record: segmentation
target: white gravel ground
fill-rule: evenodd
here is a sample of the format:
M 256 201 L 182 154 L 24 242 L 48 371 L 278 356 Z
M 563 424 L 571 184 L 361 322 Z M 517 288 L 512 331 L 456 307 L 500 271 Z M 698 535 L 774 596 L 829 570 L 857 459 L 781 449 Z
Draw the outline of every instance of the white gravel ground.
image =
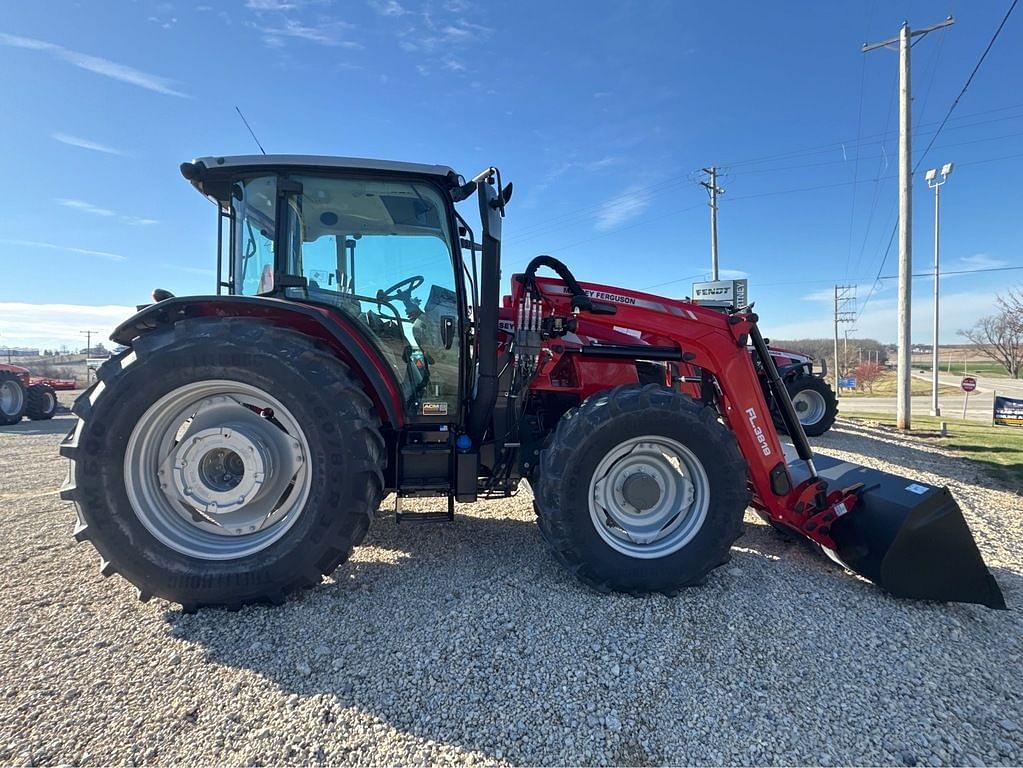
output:
M 63 418 L 0 429 L 0 550 L 4 571 L 0 602 L 0 764 L 366 764 L 479 763 L 556 764 L 1021 764 L 1023 758 L 1023 499 L 1012 489 L 991 489 L 978 466 L 963 458 L 847 423 L 815 442 L 824 452 L 953 488 L 1012 611 L 901 601 L 844 572 L 802 545 L 785 543 L 750 514 L 731 563 L 715 572 L 707 584 L 675 599 L 596 595 L 562 572 L 540 542 L 527 491 L 513 500 L 461 507 L 454 525 L 397 525 L 382 513 L 363 548 L 327 582 L 279 607 L 185 614 L 158 600 L 142 605 L 126 581 L 100 578 L 95 551 L 70 539 L 73 511 L 55 495 L 66 468 L 55 448 L 71 420 Z

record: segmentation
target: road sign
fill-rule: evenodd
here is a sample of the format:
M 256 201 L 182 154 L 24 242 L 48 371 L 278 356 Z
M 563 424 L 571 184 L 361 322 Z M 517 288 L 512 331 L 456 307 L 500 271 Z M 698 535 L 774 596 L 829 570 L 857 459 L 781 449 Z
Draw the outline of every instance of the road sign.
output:
M 1019 399 L 996 395 L 994 398 L 993 411 L 993 425 L 1008 426 L 1023 427 L 1023 399 Z
M 977 386 L 977 380 L 973 377 L 967 376 L 962 379 L 961 383 L 961 387 L 963 391 L 968 393 L 974 391 Z
M 849 377 L 845 378 L 839 378 L 839 387 L 845 389 L 855 389 L 857 385 L 857 381 L 855 377 Z
M 723 280 L 707 282 L 694 283 L 692 297 L 696 303 L 706 306 L 731 307 L 741 308 L 747 306 L 748 300 L 748 282 L 745 278 L 737 280 Z

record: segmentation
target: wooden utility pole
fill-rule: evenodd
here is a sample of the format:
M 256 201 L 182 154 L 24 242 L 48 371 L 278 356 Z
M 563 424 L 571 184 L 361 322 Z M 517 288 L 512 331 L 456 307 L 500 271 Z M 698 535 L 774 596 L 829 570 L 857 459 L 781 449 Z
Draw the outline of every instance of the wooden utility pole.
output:
M 85 357 L 85 381 L 87 386 L 90 382 L 90 375 L 88 362 L 91 351 L 91 337 L 93 333 L 99 333 L 91 330 L 79 331 L 80 335 L 86 335 L 87 343 Z
M 897 37 L 871 44 L 865 43 L 862 48 L 863 53 L 883 47 L 896 48 L 899 52 L 899 93 L 900 97 L 899 146 L 899 258 L 898 281 L 898 322 L 897 339 L 898 353 L 897 376 L 897 428 L 904 430 L 911 429 L 911 287 L 912 265 L 912 199 L 911 190 L 912 164 L 911 141 L 911 49 L 914 38 L 953 24 L 953 19 L 950 15 L 942 22 L 917 31 L 911 31 L 908 22 L 904 22 Z
M 711 279 L 715 281 L 719 279 L 718 243 L 717 228 L 717 195 L 723 194 L 725 190 L 717 186 L 717 168 L 713 166 L 702 170 L 709 175 L 709 181 L 700 181 L 701 185 L 707 189 L 710 197 L 709 205 L 711 212 Z

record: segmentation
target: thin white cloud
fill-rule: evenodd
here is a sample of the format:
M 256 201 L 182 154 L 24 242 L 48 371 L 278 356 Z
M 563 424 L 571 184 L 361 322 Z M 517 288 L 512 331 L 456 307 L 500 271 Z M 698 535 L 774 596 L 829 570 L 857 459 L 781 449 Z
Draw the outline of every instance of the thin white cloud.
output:
M 116 217 L 127 224 L 135 226 L 145 226 L 157 224 L 158 220 L 150 218 L 121 214 L 117 212 L 79 199 L 57 198 L 55 202 L 65 207 L 87 214 L 109 218 Z
M 51 138 L 62 143 L 84 149 L 120 156 L 127 156 L 126 152 L 91 140 L 59 132 L 51 133 Z
M 462 61 L 450 56 L 451 47 L 457 45 L 464 46 L 474 41 L 486 39 L 494 33 L 494 29 L 462 17 L 446 19 L 441 24 L 435 21 L 429 9 L 415 12 L 396 4 L 392 7 L 390 3 L 379 0 L 370 0 L 370 4 L 382 15 L 401 19 L 400 28 L 394 31 L 399 48 L 406 52 L 419 54 L 420 59 L 425 54 L 428 58 L 427 67 L 421 63 L 416 66 L 424 76 L 438 69 L 464 74 L 470 73 L 470 67 Z
M 601 170 L 622 163 L 624 158 L 613 156 L 605 156 L 595 160 L 583 162 L 579 164 L 584 170 L 592 172 Z
M 264 34 L 264 42 L 271 47 L 278 48 L 283 46 L 285 38 L 299 39 L 325 46 L 332 46 L 350 49 L 359 49 L 363 48 L 362 44 L 345 38 L 345 33 L 353 27 L 346 22 L 338 21 L 311 26 L 292 19 L 285 19 L 277 26 L 262 27 L 260 31 Z
M 724 280 L 731 280 L 744 279 L 749 277 L 749 273 L 743 270 L 729 269 L 719 269 L 719 279 Z
M 100 57 L 71 50 L 59 45 L 38 39 L 23 37 L 0 32 L 0 45 L 47 53 L 53 57 L 99 75 L 123 82 L 158 93 L 189 99 L 188 95 L 176 89 L 173 80 L 152 74 Z
M 55 200 L 58 204 L 81 212 L 104 217 L 112 217 L 116 215 L 114 211 L 89 203 L 90 202 L 75 199 L 59 198 Z
M 608 231 L 641 214 L 649 205 L 650 195 L 645 195 L 637 188 L 633 187 L 627 190 L 622 194 L 611 199 L 604 203 L 597 215 L 596 229 L 600 231 Z
M 136 312 L 133 306 L 111 305 L 92 306 L 69 304 L 39 304 L 16 302 L 0 302 L 0 328 L 3 332 L 4 345 L 46 348 L 58 347 L 64 344 L 74 349 L 84 347 L 84 336 L 79 335 L 79 330 L 88 329 L 97 333 L 92 337 L 98 341 L 106 340 L 118 325 Z
M 246 0 L 245 7 L 251 10 L 273 12 L 278 12 L 297 9 L 297 5 L 292 2 L 288 2 L 281 0 Z
M 375 0 L 369 3 L 374 10 L 382 16 L 397 17 L 405 15 L 408 11 L 396 0 Z
M 119 262 L 126 261 L 126 257 L 119 254 L 110 252 L 63 245 L 48 242 L 27 240 L 11 239 L 5 239 L 0 242 L 11 246 L 43 249 L 67 252 Z
M 791 305 L 779 305 L 777 299 L 765 299 L 758 303 L 761 329 L 773 339 L 831 338 L 834 332 L 833 319 L 829 310 L 815 312 L 812 317 L 786 322 L 787 310 L 791 310 Z M 991 313 L 992 291 L 947 292 L 941 299 L 940 342 L 944 344 L 962 342 L 959 330 L 971 327 L 980 317 Z M 855 325 L 855 338 L 873 338 L 885 343 L 895 343 L 897 328 L 897 301 L 895 297 L 879 298 L 875 294 L 865 311 L 858 316 Z M 912 343 L 916 344 L 932 342 L 932 307 L 930 295 L 925 293 L 913 301 Z M 850 344 L 854 337 L 851 331 Z
M 171 269 L 182 272 L 209 277 L 213 277 L 216 274 L 214 269 L 168 264 L 167 266 Z
M 991 256 L 985 253 L 978 253 L 968 256 L 962 257 L 945 268 L 954 270 L 959 269 L 965 270 L 978 269 L 994 269 L 1009 265 L 1009 262 L 1003 259 Z

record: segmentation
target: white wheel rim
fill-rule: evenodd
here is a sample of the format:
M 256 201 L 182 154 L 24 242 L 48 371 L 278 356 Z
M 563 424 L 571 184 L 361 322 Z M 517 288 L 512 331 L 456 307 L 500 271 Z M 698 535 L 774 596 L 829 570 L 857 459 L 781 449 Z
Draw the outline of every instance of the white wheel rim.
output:
M 20 412 L 24 402 L 24 393 L 21 386 L 15 381 L 9 380 L 0 385 L 0 409 L 5 415 L 12 416 Z
M 693 452 L 679 442 L 667 437 L 649 435 L 629 439 L 610 450 L 597 465 L 589 485 L 588 501 L 591 521 L 600 537 L 615 551 L 637 559 L 653 559 L 668 556 L 686 546 L 697 534 L 706 520 L 710 497 L 710 484 L 702 464 Z
M 824 397 L 816 390 L 805 389 L 798 392 L 792 399 L 793 406 L 801 424 L 806 425 L 813 425 L 822 420 L 827 409 Z
M 211 560 L 237 559 L 259 552 L 280 539 L 298 519 L 307 500 L 311 484 L 310 448 L 298 422 L 280 401 L 255 386 L 227 380 L 212 380 L 187 384 L 168 393 L 150 407 L 137 422 L 128 441 L 124 461 L 125 486 L 133 511 L 150 533 L 167 546 L 189 556 Z

